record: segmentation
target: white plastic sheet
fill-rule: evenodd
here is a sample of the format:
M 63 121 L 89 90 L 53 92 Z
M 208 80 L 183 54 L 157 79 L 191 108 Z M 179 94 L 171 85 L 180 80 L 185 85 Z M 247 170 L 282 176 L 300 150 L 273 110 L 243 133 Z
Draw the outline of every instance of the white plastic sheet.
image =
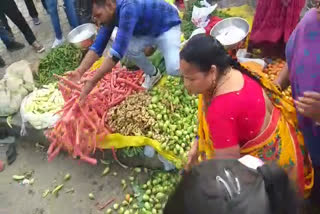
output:
M 193 7 L 192 15 L 192 19 L 191 20 L 194 25 L 198 28 L 203 28 L 207 26 L 209 22 L 209 20 L 208 16 L 217 8 L 217 4 L 214 4 L 216 5 L 206 7 L 202 7 L 200 8 L 196 6 Z

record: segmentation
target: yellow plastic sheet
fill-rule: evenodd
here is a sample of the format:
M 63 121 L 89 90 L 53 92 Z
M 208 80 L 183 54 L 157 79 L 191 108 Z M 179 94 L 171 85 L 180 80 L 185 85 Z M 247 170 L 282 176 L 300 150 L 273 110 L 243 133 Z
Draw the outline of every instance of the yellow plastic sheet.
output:
M 166 159 L 174 164 L 178 169 L 182 167 L 182 161 L 171 152 L 166 151 L 162 150 L 161 145 L 158 141 L 142 136 L 126 136 L 119 134 L 112 134 L 105 136 L 102 140 L 100 139 L 98 140 L 99 144 L 99 148 L 104 149 L 119 149 L 129 147 L 134 147 L 149 146 L 153 147 L 156 151 Z
M 250 27 L 249 31 L 250 33 L 252 28 L 254 16 L 255 10 L 251 7 L 248 5 L 241 5 L 243 6 L 235 7 L 234 7 L 222 9 L 220 10 L 227 14 L 231 16 L 244 18 L 245 19 L 248 21 Z M 248 35 L 245 46 L 247 47 L 248 45 L 249 39 L 249 35 Z
M 221 9 L 221 11 L 231 16 L 235 17 L 239 17 L 243 18 L 247 20 L 250 26 L 250 32 L 252 27 L 255 10 L 251 7 L 248 5 L 244 5 L 237 7 L 233 7 L 229 8 Z

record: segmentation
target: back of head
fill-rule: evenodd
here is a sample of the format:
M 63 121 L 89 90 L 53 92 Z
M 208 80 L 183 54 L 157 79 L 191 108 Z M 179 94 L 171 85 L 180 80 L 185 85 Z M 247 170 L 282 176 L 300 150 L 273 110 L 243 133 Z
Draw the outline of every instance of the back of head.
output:
M 238 160 L 212 160 L 206 161 L 195 167 L 189 172 L 184 175 L 175 192 L 170 198 L 164 210 L 164 214 L 213 214 L 211 213 L 223 214 L 294 214 L 298 213 L 298 206 L 296 194 L 290 183 L 287 175 L 282 169 L 275 165 L 264 165 L 257 170 L 253 170 L 240 163 Z

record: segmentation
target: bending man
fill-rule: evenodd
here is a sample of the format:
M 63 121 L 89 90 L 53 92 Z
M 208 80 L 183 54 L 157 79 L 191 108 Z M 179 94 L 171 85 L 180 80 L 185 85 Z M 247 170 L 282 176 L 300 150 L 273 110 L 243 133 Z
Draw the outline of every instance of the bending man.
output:
M 111 36 L 114 27 L 118 27 L 117 35 L 108 55 L 94 77 L 86 83 L 81 95 L 81 100 L 83 101 L 100 79 L 114 67 L 124 55 L 142 69 L 146 75 L 145 81 L 142 86 L 149 90 L 161 77 L 160 73 L 145 56 L 144 51 L 145 47 L 155 46 L 161 51 L 165 59 L 167 73 L 170 75 L 179 75 L 179 62 L 180 40 L 181 33 L 180 28 L 181 21 L 179 17 L 178 12 L 174 7 L 162 0 L 95 0 L 93 6 L 93 15 L 98 22 L 103 25 L 99 31 L 98 35 L 95 42 L 92 46 L 79 67 L 69 75 L 70 79 L 79 80 L 84 72 L 89 69 L 94 62 L 101 56 Z

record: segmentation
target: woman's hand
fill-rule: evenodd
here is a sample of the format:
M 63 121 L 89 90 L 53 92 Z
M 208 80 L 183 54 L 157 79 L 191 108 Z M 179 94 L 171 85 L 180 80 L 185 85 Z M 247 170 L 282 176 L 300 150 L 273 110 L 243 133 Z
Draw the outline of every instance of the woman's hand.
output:
M 197 164 L 199 155 L 198 148 L 198 140 L 195 140 L 188 154 L 188 160 L 186 165 L 185 168 L 186 171 L 190 171 L 190 169 L 191 169 L 193 165 Z
M 316 92 L 305 92 L 303 97 L 299 97 L 298 100 L 295 100 L 296 107 L 298 112 L 304 116 L 310 118 L 314 121 L 318 123 L 320 122 L 320 93 Z

